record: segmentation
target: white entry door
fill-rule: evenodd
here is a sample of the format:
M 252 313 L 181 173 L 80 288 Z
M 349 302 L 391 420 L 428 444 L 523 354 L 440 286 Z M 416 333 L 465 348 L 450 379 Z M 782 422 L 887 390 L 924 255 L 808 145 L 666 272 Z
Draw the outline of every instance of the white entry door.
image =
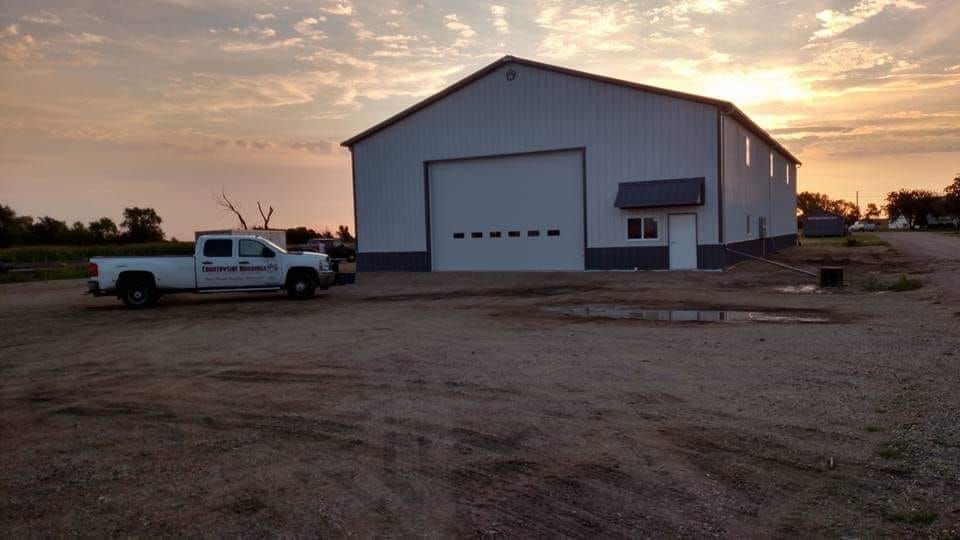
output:
M 670 269 L 697 269 L 697 229 L 696 214 L 670 214 L 668 221 L 669 255 Z

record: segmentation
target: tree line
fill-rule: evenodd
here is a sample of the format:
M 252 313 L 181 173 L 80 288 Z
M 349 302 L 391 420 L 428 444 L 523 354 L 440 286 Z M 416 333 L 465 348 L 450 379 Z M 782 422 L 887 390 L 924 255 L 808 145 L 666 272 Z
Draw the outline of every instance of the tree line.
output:
M 927 226 L 928 216 L 935 217 L 947 216 L 960 217 L 960 173 L 958 173 L 950 184 L 944 188 L 942 195 L 932 190 L 916 189 L 902 189 L 890 192 L 886 196 L 882 209 L 891 220 L 902 215 L 910 228 Z M 841 215 L 848 226 L 859 220 L 879 218 L 882 208 L 872 202 L 863 210 L 855 203 L 841 199 L 832 199 L 825 194 L 804 191 L 798 194 L 797 199 L 798 217 L 819 212 L 827 212 Z
M 77 221 L 72 224 L 47 216 L 39 218 L 18 215 L 14 209 L 7 205 L 0 204 L 0 248 L 19 246 L 42 245 L 76 245 L 80 246 L 161 242 L 165 240 L 165 234 L 161 227 L 163 220 L 153 208 L 130 207 L 123 210 L 123 218 L 119 224 L 107 216 L 85 223 Z M 288 244 L 306 244 L 311 238 L 336 238 L 348 243 L 356 241 L 348 226 L 340 225 L 334 232 L 327 228 L 320 231 L 302 226 L 285 229 Z M 267 215 L 273 214 L 271 209 Z
M 159 242 L 164 240 L 165 235 L 161 227 L 162 219 L 153 208 L 128 207 L 123 210 L 123 220 L 118 224 L 108 217 L 103 217 L 85 224 L 79 220 L 70 225 L 64 221 L 48 216 L 35 219 L 31 216 L 19 216 L 11 206 L 0 204 L 0 247 L 31 245 L 87 245 L 121 243 L 136 243 Z

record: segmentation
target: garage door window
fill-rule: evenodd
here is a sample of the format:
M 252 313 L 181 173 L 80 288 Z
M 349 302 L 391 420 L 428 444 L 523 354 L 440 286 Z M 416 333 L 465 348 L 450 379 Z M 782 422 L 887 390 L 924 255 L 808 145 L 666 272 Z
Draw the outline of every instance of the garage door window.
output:
M 472 232 L 471 234 L 471 238 L 478 239 L 476 238 L 481 238 L 483 237 L 483 233 L 481 232 Z
M 629 218 L 627 221 L 627 235 L 629 240 L 654 240 L 659 238 L 659 232 L 658 219 L 654 217 L 644 217 L 640 218 Z
M 489 233 L 489 237 L 492 238 L 500 238 L 501 236 L 501 232 L 499 231 L 492 231 Z
M 517 238 L 521 236 L 521 235 L 520 231 L 509 231 L 508 233 L 508 237 L 513 238 Z
M 552 229 L 547 231 L 547 236 L 560 236 L 560 231 L 556 229 Z
M 528 230 L 527 235 L 529 237 L 539 237 L 540 235 L 540 231 L 538 230 Z
M 453 236 L 454 239 L 463 239 L 465 238 L 465 234 L 461 232 L 457 233 L 454 233 Z

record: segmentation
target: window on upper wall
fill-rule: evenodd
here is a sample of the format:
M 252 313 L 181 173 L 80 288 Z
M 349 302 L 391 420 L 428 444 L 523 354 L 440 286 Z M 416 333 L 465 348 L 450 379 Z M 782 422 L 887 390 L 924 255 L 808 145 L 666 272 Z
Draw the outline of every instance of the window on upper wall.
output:
M 788 162 L 785 167 L 785 183 L 789 185 L 790 181 L 790 165 Z
M 769 157 L 769 173 L 771 180 L 774 176 L 774 156 L 772 152 L 770 152 Z
M 639 217 L 637 218 L 629 218 L 627 221 L 627 236 L 628 240 L 652 240 L 658 238 L 658 219 L 654 217 Z
M 749 235 L 748 236 L 752 234 L 751 229 L 751 220 L 752 216 L 748 213 L 746 216 L 746 235 Z
M 745 137 L 745 163 L 747 167 L 751 167 L 751 158 L 750 141 L 750 137 Z

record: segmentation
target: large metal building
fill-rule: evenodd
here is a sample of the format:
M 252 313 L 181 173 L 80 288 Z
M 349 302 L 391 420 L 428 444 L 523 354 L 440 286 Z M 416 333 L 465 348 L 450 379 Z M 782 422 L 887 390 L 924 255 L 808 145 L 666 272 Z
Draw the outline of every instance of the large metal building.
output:
M 427 99 L 342 143 L 352 151 L 358 271 L 683 269 L 721 269 L 742 258 L 729 250 L 758 255 L 796 244 L 796 170 L 800 162 L 732 103 L 628 82 L 507 56 Z

